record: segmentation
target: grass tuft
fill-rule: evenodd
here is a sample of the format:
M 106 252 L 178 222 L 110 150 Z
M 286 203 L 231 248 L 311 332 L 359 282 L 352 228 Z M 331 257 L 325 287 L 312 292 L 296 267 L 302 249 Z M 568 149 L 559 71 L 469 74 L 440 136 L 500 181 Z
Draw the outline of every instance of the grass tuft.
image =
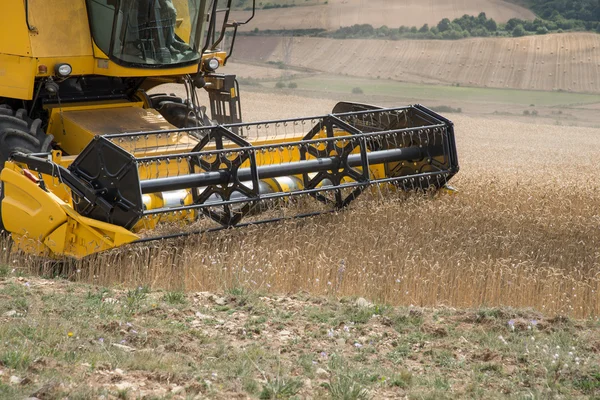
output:
M 8 349 L 0 353 L 0 364 L 8 368 L 19 370 L 24 370 L 28 368 L 32 361 L 30 352 L 24 349 Z
M 171 305 L 179 305 L 186 304 L 187 302 L 186 294 L 184 292 L 180 291 L 175 291 L 171 292 L 168 292 L 163 295 L 162 300 Z
M 287 399 L 297 394 L 302 387 L 303 383 L 298 379 L 277 377 L 273 379 L 268 379 L 267 383 L 263 387 L 261 392 L 258 397 L 263 400 Z
M 323 385 L 329 390 L 332 399 L 337 400 L 365 400 L 370 398 L 368 390 L 358 382 L 355 379 L 352 375 L 342 374 L 331 378 L 329 382 Z

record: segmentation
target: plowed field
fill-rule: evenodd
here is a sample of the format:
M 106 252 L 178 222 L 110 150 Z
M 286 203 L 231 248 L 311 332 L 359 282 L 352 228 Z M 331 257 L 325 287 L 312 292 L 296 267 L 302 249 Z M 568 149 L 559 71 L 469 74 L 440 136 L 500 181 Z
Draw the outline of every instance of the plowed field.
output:
M 334 74 L 398 80 L 407 82 L 453 84 L 482 87 L 542 90 L 555 90 L 596 93 L 600 93 L 600 35 L 589 33 L 574 33 L 516 38 L 478 38 L 456 41 L 438 41 L 408 40 L 396 41 L 374 40 L 341 40 L 303 37 L 294 39 L 285 58 L 283 44 L 287 39 L 275 37 L 241 37 L 236 49 L 236 60 L 257 62 L 282 61 L 287 58 L 292 66 L 304 67 Z
M 376 27 L 386 25 L 390 27 L 409 26 L 420 26 L 426 23 L 432 25 L 447 17 L 451 19 L 467 14 L 474 15 L 484 12 L 490 17 L 495 19 L 499 22 L 505 22 L 511 18 L 533 19 L 535 15 L 530 11 L 520 6 L 500 0 L 428 0 L 424 1 L 412 0 L 399 1 L 391 0 L 331 0 L 324 4 L 274 9 L 260 10 L 253 21 L 245 29 L 253 29 L 257 27 L 261 30 L 268 29 L 304 29 L 313 28 L 334 29 L 355 24 L 370 24 Z

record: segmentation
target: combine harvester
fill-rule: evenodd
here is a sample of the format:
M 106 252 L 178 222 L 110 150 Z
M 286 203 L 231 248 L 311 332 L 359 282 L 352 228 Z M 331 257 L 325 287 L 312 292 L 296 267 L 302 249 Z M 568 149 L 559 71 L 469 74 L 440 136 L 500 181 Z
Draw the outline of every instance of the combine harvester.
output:
M 0 6 L 0 102 L 1 228 L 10 233 L 17 249 L 46 257 L 82 257 L 131 243 L 307 215 L 344 208 L 370 187 L 387 187 L 395 190 L 440 189 L 459 171 L 452 122 L 420 105 L 387 109 L 351 103 L 339 103 L 330 114 L 313 117 L 242 124 L 238 85 L 235 76 L 215 72 L 230 58 L 238 27 L 250 21 L 236 22 L 230 19 L 231 0 L 4 0 Z M 165 94 L 148 95 L 147 91 L 163 83 L 182 83 L 187 90 L 187 99 Z M 209 91 L 211 117 L 198 102 L 197 88 Z M 310 199 L 302 203 L 314 210 L 291 206 L 299 196 Z M 273 218 L 273 209 L 297 210 L 287 211 Z

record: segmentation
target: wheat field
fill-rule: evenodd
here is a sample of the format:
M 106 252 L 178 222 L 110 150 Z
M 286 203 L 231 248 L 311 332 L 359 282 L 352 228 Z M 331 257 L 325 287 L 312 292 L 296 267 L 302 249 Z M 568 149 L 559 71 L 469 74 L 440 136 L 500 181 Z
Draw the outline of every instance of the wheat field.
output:
M 301 291 L 330 296 L 362 296 L 377 302 L 398 305 L 469 307 L 496 306 L 531 307 L 549 314 L 562 314 L 580 317 L 600 316 L 600 190 L 599 179 L 600 133 L 599 129 L 550 126 L 456 116 L 455 121 L 461 171 L 451 183 L 458 189 L 458 194 L 437 196 L 385 194 L 362 199 L 348 210 L 331 215 L 268 225 L 236 229 L 189 238 L 131 246 L 66 264 L 72 278 L 102 285 L 122 284 L 129 287 L 143 285 L 173 290 L 216 291 L 239 287 L 260 292 L 293 293 Z M 333 104 L 330 100 L 306 99 L 290 96 L 246 93 L 246 114 L 262 120 L 266 114 L 282 117 L 326 113 Z M 4 254 L 12 265 L 26 265 L 33 271 L 48 270 L 53 264 L 17 254 Z

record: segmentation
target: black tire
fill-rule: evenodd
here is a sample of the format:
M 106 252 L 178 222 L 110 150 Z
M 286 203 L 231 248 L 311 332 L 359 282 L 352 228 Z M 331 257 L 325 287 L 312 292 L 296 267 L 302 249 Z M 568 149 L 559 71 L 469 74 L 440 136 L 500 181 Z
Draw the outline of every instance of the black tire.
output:
M 41 127 L 42 121 L 38 119 L 33 120 L 27 117 L 26 109 L 20 109 L 15 112 L 6 105 L 0 105 L 0 172 L 4 167 L 5 162 L 9 160 L 13 152 L 34 153 L 43 153 L 51 151 L 52 135 L 46 135 Z M 1 217 L 1 202 L 4 197 L 4 189 L 2 183 L 0 183 L 0 231 L 4 231 L 4 227 Z

